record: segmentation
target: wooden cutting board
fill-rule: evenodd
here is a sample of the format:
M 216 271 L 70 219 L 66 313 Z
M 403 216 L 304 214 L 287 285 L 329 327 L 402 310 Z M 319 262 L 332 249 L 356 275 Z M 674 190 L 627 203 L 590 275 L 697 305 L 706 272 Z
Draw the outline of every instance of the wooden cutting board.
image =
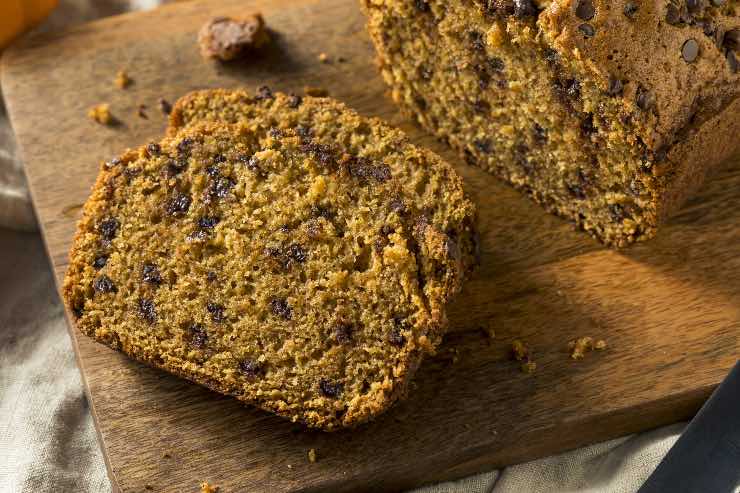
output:
M 225 0 L 175 4 L 155 11 L 112 18 L 16 45 L 3 58 L 2 87 L 20 144 L 36 209 L 58 281 L 63 277 L 77 216 L 96 174 L 99 161 L 161 135 L 166 122 L 156 103 L 161 96 L 171 101 L 196 88 L 269 85 L 276 90 L 301 92 L 305 85 L 322 87 L 365 114 L 380 116 L 406 129 L 419 144 L 430 146 L 454 162 L 479 206 L 484 256 L 481 270 L 450 310 L 452 331 L 439 355 L 426 361 L 407 400 L 377 421 L 358 430 L 329 434 L 306 430 L 166 374 L 138 364 L 71 331 L 113 484 L 122 491 L 196 491 L 201 480 L 221 485 L 223 491 L 366 491 L 399 490 L 520 462 L 691 417 L 740 355 L 740 158 L 726 164 L 653 241 L 619 252 L 608 250 L 486 174 L 461 163 L 457 157 L 399 116 L 373 66 L 373 53 L 356 0 Z M 193 42 L 198 28 L 210 16 L 237 14 L 261 9 L 277 40 L 262 56 L 228 65 L 202 61 Z M 609 348 L 575 362 L 568 357 L 567 341 L 585 335 L 606 339 Z M 514 338 L 522 339 L 532 350 L 538 369 L 528 376 L 507 355 Z M 120 123 L 110 128 L 97 125 L 86 117 L 88 107 L 107 101 Z M 125 91 L 112 84 L 118 69 L 127 69 L 135 83 Z M 136 116 L 138 104 L 146 104 L 148 120 Z M 307 451 L 316 448 L 318 462 L 308 463 Z M 493 342 L 480 330 L 491 328 L 498 334 Z M 333 63 L 321 64 L 316 58 L 325 51 Z

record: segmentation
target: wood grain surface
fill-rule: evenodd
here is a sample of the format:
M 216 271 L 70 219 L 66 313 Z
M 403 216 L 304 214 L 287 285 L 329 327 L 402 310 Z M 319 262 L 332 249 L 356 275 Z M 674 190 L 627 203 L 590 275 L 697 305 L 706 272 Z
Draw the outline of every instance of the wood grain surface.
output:
M 197 491 L 200 480 L 220 485 L 223 491 L 367 491 L 400 490 L 535 458 L 691 417 L 740 355 L 740 158 L 725 164 L 654 240 L 621 252 L 609 251 L 489 176 L 467 165 L 401 117 L 385 95 L 385 88 L 373 65 L 373 53 L 356 0 L 222 0 L 180 3 L 150 12 L 116 17 L 24 42 L 4 54 L 1 84 L 23 154 L 36 210 L 58 280 L 63 277 L 76 220 L 96 175 L 98 162 L 161 135 L 166 123 L 156 104 L 161 96 L 171 101 L 196 88 L 270 85 L 275 90 L 302 92 L 304 86 L 320 86 L 365 114 L 380 116 L 407 130 L 418 144 L 430 146 L 455 164 L 480 208 L 483 255 L 482 267 L 451 309 L 451 331 L 439 355 L 426 361 L 407 400 L 370 425 L 357 430 L 329 434 L 305 430 L 184 381 L 140 365 L 71 331 L 112 480 L 120 491 Z M 227 65 L 202 61 L 193 40 L 200 25 L 212 15 L 236 15 L 260 9 L 273 30 L 275 43 L 257 57 Z M 607 340 L 609 348 L 577 362 L 568 358 L 567 341 L 584 334 Z M 531 347 L 538 369 L 531 375 L 522 373 L 507 351 L 516 337 Z M 111 128 L 97 125 L 86 117 L 88 107 L 107 101 L 119 123 Z M 135 82 L 125 91 L 112 84 L 118 69 L 126 69 Z M 147 120 L 135 115 L 139 104 L 147 104 Z M 316 448 L 318 462 L 308 463 L 307 451 Z M 323 51 L 334 61 L 324 64 L 316 59 Z M 482 333 L 489 327 L 497 332 L 493 342 Z

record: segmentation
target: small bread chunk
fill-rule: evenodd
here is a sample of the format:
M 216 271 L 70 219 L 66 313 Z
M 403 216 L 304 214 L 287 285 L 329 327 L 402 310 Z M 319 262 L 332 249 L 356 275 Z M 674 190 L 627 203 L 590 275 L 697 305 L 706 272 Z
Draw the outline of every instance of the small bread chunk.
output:
M 247 98 L 239 101 L 252 109 L 249 122 L 190 122 L 166 139 L 128 152 L 103 166 L 79 224 L 64 285 L 64 298 L 79 331 L 136 359 L 296 421 L 327 430 L 357 425 L 381 413 L 403 394 L 423 355 L 434 351 L 446 328 L 445 307 L 475 263 L 474 207 L 463 192 L 461 178 L 436 155 L 413 146 L 402 132 L 361 117 L 330 100 L 307 98 L 295 108 L 289 96 L 273 95 L 266 99 Z M 184 110 L 197 108 L 219 93 L 198 93 L 177 104 L 172 116 L 181 124 Z
M 232 60 L 243 54 L 246 50 L 260 47 L 269 41 L 269 36 L 266 31 L 263 19 L 260 14 L 255 14 L 242 19 L 236 19 L 225 17 L 216 17 L 207 22 L 199 31 L 198 40 L 202 56 L 206 58 L 215 58 L 225 61 Z

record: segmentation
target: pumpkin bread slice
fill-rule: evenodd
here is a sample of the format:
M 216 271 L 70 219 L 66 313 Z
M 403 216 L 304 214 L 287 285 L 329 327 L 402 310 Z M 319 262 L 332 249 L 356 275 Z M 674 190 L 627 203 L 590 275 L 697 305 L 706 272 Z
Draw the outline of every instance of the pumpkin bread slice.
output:
M 349 112 L 336 103 L 313 103 L 340 111 L 342 119 L 324 120 L 321 112 L 300 121 L 276 113 L 241 124 L 198 122 L 163 140 L 126 153 L 103 165 L 78 227 L 63 290 L 66 304 L 83 333 L 138 360 L 296 421 L 327 430 L 359 425 L 387 409 L 405 390 L 424 354 L 433 352 L 444 332 L 446 303 L 458 290 L 474 263 L 474 208 L 463 192 L 461 178 L 435 154 L 412 146 L 401 132 Z M 280 97 L 271 102 L 295 113 L 290 99 Z

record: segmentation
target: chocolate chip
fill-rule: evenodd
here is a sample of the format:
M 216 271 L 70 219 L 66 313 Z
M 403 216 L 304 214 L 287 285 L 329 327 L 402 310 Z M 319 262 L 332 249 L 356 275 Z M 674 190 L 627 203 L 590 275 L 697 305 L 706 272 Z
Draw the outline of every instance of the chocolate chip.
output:
M 158 285 L 162 283 L 162 278 L 158 268 L 156 264 L 150 263 L 144 263 L 142 271 L 142 280 L 147 283 L 152 284 Z
M 293 243 L 285 250 L 286 255 L 290 261 L 299 263 L 303 263 L 307 260 L 308 256 L 307 252 L 302 248 L 299 244 Z
M 166 99 L 162 98 L 160 98 L 158 102 L 159 103 L 159 107 L 162 113 L 166 115 L 170 114 L 172 110 L 172 106 Z
M 194 143 L 193 139 L 189 137 L 184 137 L 177 145 L 177 150 L 179 155 L 184 157 L 185 156 L 190 156 L 191 148 Z
M 490 140 L 486 139 L 475 139 L 473 143 L 477 151 L 484 154 L 489 154 L 491 151 L 491 145 Z
M 388 336 L 388 340 L 392 345 L 401 347 L 405 344 L 406 340 L 404 336 L 401 331 L 400 327 L 394 327 L 390 332 Z
M 319 382 L 319 388 L 322 394 L 327 397 L 333 398 L 337 398 L 342 393 L 343 389 L 343 384 L 336 382 L 332 382 L 326 379 L 322 378 Z
M 592 0 L 579 0 L 576 6 L 575 12 L 577 17 L 584 21 L 591 20 L 595 15 L 595 8 Z
M 298 108 L 302 103 L 302 97 L 295 94 L 291 93 L 288 98 L 288 107 L 294 109 Z
M 548 141 L 548 133 L 546 129 L 541 126 L 537 123 L 534 123 L 532 130 L 532 140 L 539 145 L 545 145 Z
M 197 223 L 200 228 L 205 229 L 213 229 L 219 222 L 221 218 L 215 217 L 204 216 L 199 218 Z
M 496 57 L 492 57 L 488 59 L 487 64 L 491 71 L 499 73 L 504 71 L 505 67 L 505 62 L 500 58 Z
M 304 139 L 309 139 L 313 136 L 313 132 L 311 128 L 310 127 L 300 124 L 296 126 L 295 130 L 297 134 L 298 135 Z
M 191 323 L 187 328 L 188 333 L 190 340 L 190 345 L 196 349 L 200 349 L 204 347 L 207 342 L 208 336 L 204 326 L 198 323 Z
M 301 150 L 311 155 L 323 165 L 328 166 L 335 164 L 335 157 L 333 149 L 329 146 L 315 142 L 307 142 L 301 145 Z
M 424 65 L 420 65 L 417 69 L 418 74 L 419 78 L 420 78 L 425 81 L 429 81 L 432 79 L 433 75 L 433 71 L 428 67 Z
M 398 213 L 396 214 L 402 215 L 407 212 L 406 206 L 404 202 L 401 198 L 397 197 L 390 201 L 389 205 L 390 211 Z
M 618 78 L 611 76 L 608 83 L 607 93 L 611 96 L 617 96 L 622 94 L 624 87 L 622 81 Z
M 623 13 L 626 17 L 630 19 L 634 19 L 635 16 L 639 9 L 639 7 L 634 3 L 636 2 L 628 1 L 625 5 L 623 9 Z
M 686 0 L 686 5 L 689 12 L 693 14 L 700 12 L 704 9 L 704 1 L 702 0 Z
M 589 113 L 581 120 L 580 127 L 581 131 L 583 135 L 588 137 L 596 132 L 596 129 L 594 125 L 593 118 L 593 114 Z
M 490 105 L 487 101 L 479 99 L 473 103 L 473 108 L 476 113 L 484 114 L 489 113 L 491 109 Z
M 251 379 L 261 376 L 265 372 L 262 366 L 259 362 L 249 359 L 245 359 L 238 363 L 238 368 L 241 373 L 247 377 Z
M 421 111 L 425 111 L 426 110 L 428 105 L 427 104 L 426 100 L 421 96 L 417 94 L 413 96 L 413 99 L 415 104 Z
M 585 37 L 589 38 L 594 36 L 596 31 L 595 30 L 595 29 L 592 25 L 587 23 L 584 23 L 578 26 L 579 33 L 580 31 Z
M 160 155 L 161 151 L 161 147 L 159 144 L 155 143 L 149 143 L 146 148 L 149 155 L 152 156 L 156 156 Z
M 227 197 L 231 190 L 237 183 L 229 177 L 219 176 L 212 181 L 211 185 L 207 191 L 206 202 L 209 202 L 214 199 L 224 198 Z
M 224 313 L 225 308 L 223 305 L 211 302 L 208 302 L 206 306 L 207 311 L 210 313 L 212 321 L 217 323 L 221 323 L 225 321 L 226 317 Z
M 98 255 L 94 260 L 92 264 L 93 266 L 96 270 L 102 269 L 107 263 L 109 257 L 106 255 Z
M 109 241 L 115 237 L 117 232 L 120 225 L 117 219 L 113 218 L 109 218 L 104 220 L 99 224 L 98 229 L 103 239 Z
M 102 275 L 94 281 L 93 286 L 94 290 L 101 293 L 106 293 L 117 292 L 117 288 L 113 282 L 107 275 Z
M 216 166 L 209 166 L 205 168 L 205 173 L 209 176 L 213 178 L 216 178 L 220 176 L 220 169 Z
M 181 158 L 177 160 L 169 159 L 165 165 L 165 174 L 169 177 L 173 177 L 181 173 L 186 169 L 188 164 L 186 159 Z
M 352 334 L 352 326 L 348 324 L 342 323 L 338 323 L 334 328 L 334 337 L 336 341 L 340 344 L 347 344 L 351 342 Z
M 431 11 L 431 9 L 429 5 L 427 0 L 414 0 L 414 4 L 417 10 L 424 13 L 427 13 Z
M 625 211 L 623 206 L 619 204 L 611 204 L 609 207 L 609 212 L 611 217 L 613 221 L 621 223 L 625 218 Z
M 268 132 L 268 134 L 271 138 L 276 139 L 277 139 L 283 136 L 282 132 L 279 128 L 275 127 L 271 127 Z
M 379 183 L 387 182 L 391 177 L 391 173 L 390 168 L 386 165 L 381 163 L 377 164 L 373 164 L 368 158 L 357 157 L 349 160 L 347 164 L 347 168 L 349 175 L 357 179 L 366 184 L 373 180 Z
M 667 7 L 665 20 L 668 24 L 673 26 L 677 26 L 683 23 L 683 19 L 681 13 L 679 9 L 676 5 L 669 3 Z
M 206 278 L 208 282 L 213 282 L 217 280 L 217 276 L 216 272 L 212 271 L 210 271 L 206 273 Z
M 270 305 L 272 313 L 285 319 L 289 321 L 292 317 L 292 309 L 289 305 L 286 299 L 282 298 L 275 298 L 270 301 Z
M 514 0 L 514 15 L 521 19 L 538 15 L 538 10 L 533 0 Z
M 699 45 L 695 39 L 689 39 L 683 44 L 681 53 L 683 58 L 685 62 L 690 63 L 694 62 L 697 58 L 699 54 Z
M 648 90 L 640 85 L 637 90 L 636 97 L 636 101 L 637 105 L 640 109 L 644 111 L 648 111 L 652 109 L 656 104 L 656 98 L 653 92 Z
M 274 96 L 272 92 L 268 86 L 260 86 L 262 87 L 258 88 L 257 93 L 255 99 L 258 101 L 263 100 L 274 99 Z
M 155 307 L 154 303 L 151 299 L 145 298 L 139 298 L 137 305 L 139 315 L 150 324 L 156 322 L 157 316 Z
M 480 32 L 476 31 L 470 31 L 468 34 L 470 45 L 474 51 L 485 52 L 485 41 L 483 36 Z
M 553 49 L 548 47 L 543 50 L 543 55 L 546 61 L 551 65 L 553 65 L 559 63 L 559 59 L 560 59 L 559 55 L 556 50 Z
M 188 194 L 178 193 L 167 203 L 166 208 L 167 213 L 172 216 L 180 216 L 184 215 L 188 211 L 191 204 L 192 200 Z

